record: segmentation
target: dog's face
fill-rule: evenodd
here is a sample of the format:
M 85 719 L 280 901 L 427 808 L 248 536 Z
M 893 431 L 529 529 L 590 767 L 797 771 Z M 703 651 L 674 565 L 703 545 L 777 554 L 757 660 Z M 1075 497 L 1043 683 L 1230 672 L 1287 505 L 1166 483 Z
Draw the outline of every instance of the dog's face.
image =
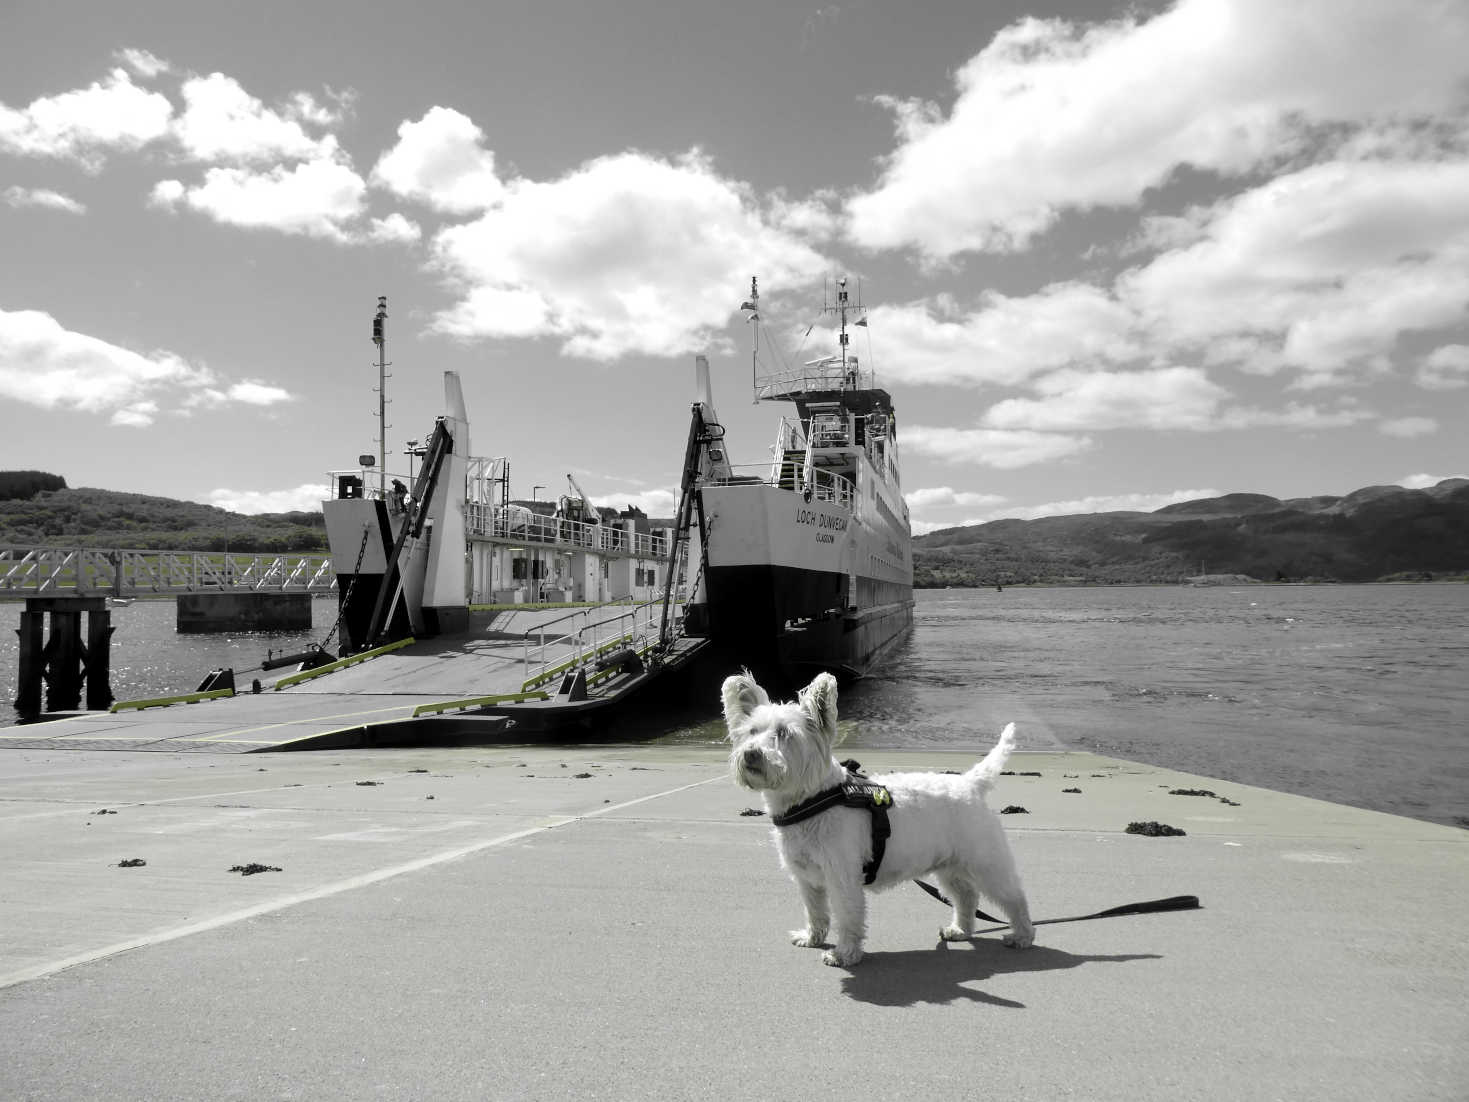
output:
M 822 788 L 829 773 L 832 749 L 838 740 L 836 720 L 837 683 L 831 674 L 821 673 L 801 692 L 796 702 L 774 703 L 747 672 L 727 678 L 722 685 L 724 715 L 733 749 L 730 761 L 736 782 L 750 789 L 797 794 Z

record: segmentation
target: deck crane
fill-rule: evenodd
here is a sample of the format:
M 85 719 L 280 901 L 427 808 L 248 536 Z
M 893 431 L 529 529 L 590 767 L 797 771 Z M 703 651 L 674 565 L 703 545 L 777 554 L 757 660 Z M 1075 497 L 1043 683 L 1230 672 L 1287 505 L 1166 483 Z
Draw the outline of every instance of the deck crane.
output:
M 566 498 L 563 513 L 572 519 L 580 520 L 587 523 L 597 523 L 600 519 L 600 515 L 569 471 L 566 476 L 572 493 Z

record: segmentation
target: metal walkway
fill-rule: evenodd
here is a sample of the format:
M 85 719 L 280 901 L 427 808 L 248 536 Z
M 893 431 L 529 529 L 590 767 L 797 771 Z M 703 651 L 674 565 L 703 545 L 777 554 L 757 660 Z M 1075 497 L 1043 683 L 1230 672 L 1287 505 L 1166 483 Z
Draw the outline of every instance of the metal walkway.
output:
M 108 595 L 121 597 L 196 592 L 254 591 L 326 593 L 336 590 L 330 554 L 316 552 L 275 554 L 84 548 L 44 548 L 25 551 L 0 550 L 0 593 L 18 596 L 73 596 Z

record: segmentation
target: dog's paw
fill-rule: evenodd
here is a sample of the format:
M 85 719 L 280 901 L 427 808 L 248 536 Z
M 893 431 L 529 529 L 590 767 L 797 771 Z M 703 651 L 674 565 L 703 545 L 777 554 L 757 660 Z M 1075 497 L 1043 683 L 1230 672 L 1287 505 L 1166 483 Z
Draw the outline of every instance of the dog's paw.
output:
M 1010 933 L 1002 936 L 1002 943 L 1006 946 L 1011 948 L 1024 949 L 1032 947 L 1034 940 L 1034 931 L 1023 933 Z
M 939 934 L 940 939 L 944 941 L 960 941 L 969 940 L 972 934 L 961 929 L 957 925 L 950 924 L 940 929 Z
M 863 953 L 860 947 L 846 949 L 834 948 L 823 954 L 823 963 L 829 966 L 840 967 L 852 967 L 859 963 L 863 957 Z
M 806 929 L 790 930 L 790 939 L 792 944 L 798 947 L 809 948 L 819 948 L 825 945 L 825 932 L 816 932 Z

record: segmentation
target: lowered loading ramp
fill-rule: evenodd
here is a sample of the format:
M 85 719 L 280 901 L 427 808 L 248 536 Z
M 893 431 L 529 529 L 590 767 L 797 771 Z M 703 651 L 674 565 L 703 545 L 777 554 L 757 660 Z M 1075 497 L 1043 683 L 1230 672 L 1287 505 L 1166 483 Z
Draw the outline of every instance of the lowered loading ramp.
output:
M 648 669 L 614 672 L 589 693 L 560 697 L 554 679 L 538 690 L 546 699 L 478 707 L 468 702 L 486 697 L 521 695 L 525 674 L 523 637 L 508 632 L 486 630 L 493 619 L 476 616 L 480 630 L 461 637 L 435 637 L 281 689 L 134 710 L 77 712 L 40 722 L 0 729 L 0 747 L 230 753 L 469 742 L 525 741 L 526 734 L 601 723 L 651 681 Z M 703 640 L 683 640 L 657 673 L 682 668 L 702 648 Z M 553 643 L 543 653 L 553 661 L 559 652 Z M 560 649 L 570 659 L 575 650 L 568 640 Z

